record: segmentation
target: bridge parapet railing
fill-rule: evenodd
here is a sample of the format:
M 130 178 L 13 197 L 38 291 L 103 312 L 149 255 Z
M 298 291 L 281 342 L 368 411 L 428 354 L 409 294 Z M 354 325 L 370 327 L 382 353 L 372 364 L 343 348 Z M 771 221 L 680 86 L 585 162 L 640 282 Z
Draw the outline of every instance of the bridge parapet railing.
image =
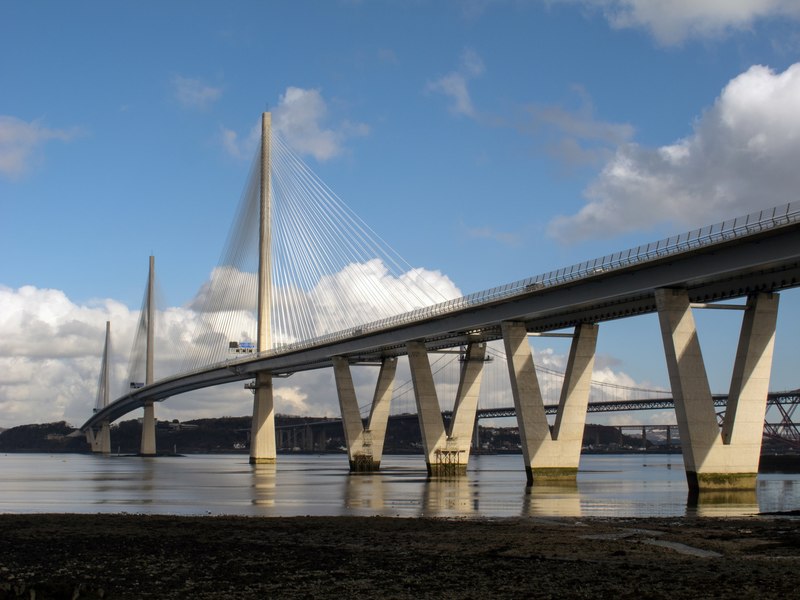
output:
M 686 252 L 706 246 L 756 234 L 762 231 L 788 225 L 800 220 L 800 203 L 795 202 L 764 210 L 635 247 L 524 279 L 417 309 L 354 327 L 286 345 L 257 354 L 262 357 L 301 350 L 312 346 L 330 343 L 434 317 L 506 298 L 515 295 L 552 287 L 580 279 Z M 240 359 L 244 362 L 253 359 L 251 354 L 248 359 Z

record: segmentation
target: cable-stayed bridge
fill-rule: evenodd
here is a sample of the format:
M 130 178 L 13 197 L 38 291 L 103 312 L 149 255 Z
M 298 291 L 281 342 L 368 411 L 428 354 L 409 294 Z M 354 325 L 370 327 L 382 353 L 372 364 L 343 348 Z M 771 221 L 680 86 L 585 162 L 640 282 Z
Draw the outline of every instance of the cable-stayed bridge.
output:
M 192 307 L 200 316 L 192 331 L 178 331 L 181 345 L 189 349 L 175 375 L 153 378 L 153 264 L 141 320 L 145 351 L 143 376 L 131 373 L 132 390 L 97 410 L 81 429 L 96 441 L 99 427 L 137 408 L 145 408 L 142 454 L 154 454 L 153 403 L 181 393 L 234 381 L 255 380 L 251 462 L 275 461 L 273 378 L 313 369 L 333 368 L 352 469 L 378 469 L 398 358 L 407 356 L 429 472 L 464 471 L 482 378 L 491 362 L 503 363 L 523 439 L 523 449 L 529 477 L 574 477 L 590 389 L 596 343 L 602 321 L 658 313 L 689 482 L 693 487 L 753 485 L 769 381 L 779 291 L 797 286 L 800 279 L 800 205 L 788 204 L 463 297 L 454 297 L 445 279 L 407 265 L 337 198 L 270 128 L 269 114 L 265 114 L 261 150 L 255 161 L 222 259 Z M 719 428 L 692 315 L 700 307 L 742 311 L 743 319 L 725 421 Z M 543 371 L 535 368 L 528 338 L 532 335 L 567 335 L 571 345 L 553 426 L 546 421 Z M 459 373 L 453 403 L 454 417 L 445 431 L 432 368 L 434 353 L 458 350 Z M 381 365 L 366 425 L 356 397 L 350 367 L 362 364 Z M 232 359 L 228 353 L 233 344 L 241 352 Z M 488 360 L 501 344 L 497 361 Z M 726 302 L 746 297 L 746 303 Z

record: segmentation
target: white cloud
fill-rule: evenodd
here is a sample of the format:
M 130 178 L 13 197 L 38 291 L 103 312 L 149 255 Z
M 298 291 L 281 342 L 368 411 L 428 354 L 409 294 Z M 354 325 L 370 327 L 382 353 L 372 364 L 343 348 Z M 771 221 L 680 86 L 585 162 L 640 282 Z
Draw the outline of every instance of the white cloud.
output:
M 667 45 L 679 44 L 690 38 L 716 38 L 737 30 L 749 30 L 758 20 L 773 18 L 800 19 L 800 4 L 795 0 L 585 0 L 549 0 L 550 3 L 560 2 L 578 3 L 601 10 L 611 26 L 615 28 L 641 28 L 649 31 L 660 44 Z
M 565 242 L 612 236 L 622 232 L 651 227 L 658 223 L 668 222 L 689 228 L 793 201 L 800 186 L 800 172 L 796 165 L 800 144 L 800 62 L 779 74 L 763 66 L 754 66 L 729 82 L 715 102 L 696 122 L 692 135 L 666 146 L 651 148 L 632 143 L 622 145 L 585 192 L 588 202 L 576 215 L 556 217 L 549 225 L 549 234 Z
M 222 89 L 211 86 L 198 79 L 193 79 L 177 75 L 173 77 L 171 82 L 175 99 L 185 108 L 199 109 L 203 110 L 209 107 L 221 97 L 222 93 Z
M 0 409 L 0 426 L 64 420 L 79 426 L 91 413 L 96 397 L 106 321 L 111 321 L 112 358 L 110 387 L 113 399 L 128 391 L 130 381 L 144 381 L 143 365 L 134 373 L 129 373 L 129 355 L 138 325 L 139 313 L 110 298 L 79 305 L 70 300 L 62 291 L 25 286 L 17 289 L 0 286 Z M 217 268 L 188 307 L 172 307 L 156 312 L 155 379 L 228 358 L 228 341 L 253 341 L 256 329 L 254 276 Z M 350 266 L 320 281 L 314 289 L 296 294 L 306 294 L 301 302 L 315 317 L 313 335 L 318 335 L 430 304 L 431 289 L 442 298 L 459 297 L 460 291 L 441 273 L 416 268 L 392 277 L 379 261 Z M 158 406 L 158 417 L 164 419 L 248 414 L 253 402 L 241 383 L 182 395 Z M 317 373 L 295 375 L 287 387 L 276 382 L 276 409 L 283 412 L 302 411 L 327 415 L 335 415 L 337 402 L 329 376 Z M 286 331 L 280 321 L 276 326 L 276 341 L 291 342 L 298 338 L 297 332 Z M 217 296 L 215 282 L 234 282 L 230 296 Z M 276 294 L 277 312 L 289 296 Z M 250 304 L 241 298 L 251 296 Z
M 461 63 L 458 69 L 427 84 L 426 91 L 443 94 L 451 99 L 452 103 L 449 109 L 453 114 L 473 117 L 477 116 L 467 85 L 469 80 L 482 75 L 485 69 L 483 61 L 473 50 L 467 49 L 462 53 Z
M 78 427 L 90 414 L 95 402 L 106 321 L 111 320 L 111 399 L 126 392 L 129 384 L 128 355 L 140 314 L 111 299 L 83 305 L 74 304 L 62 291 L 27 287 L 16 289 L 0 287 L 0 303 L 5 309 L 0 315 L 0 426 L 65 420 Z M 208 313 L 174 307 L 158 312 L 156 320 L 156 379 L 185 370 L 185 351 L 216 361 L 227 359 L 227 341 L 237 338 L 237 326 L 252 334 L 256 324 L 251 312 L 238 325 L 227 319 L 208 321 Z M 157 405 L 157 418 L 186 420 L 211 417 L 248 415 L 252 409 L 252 395 L 240 382 L 179 395 Z M 275 380 L 275 404 L 277 413 L 338 417 L 338 404 L 330 368 L 294 374 L 290 380 Z M 391 294 L 403 296 L 410 307 L 420 302 L 408 290 L 415 285 L 436 287 L 446 296 L 460 294 L 446 276 L 416 268 L 397 278 L 385 277 L 376 265 L 364 265 L 357 268 L 371 272 Z M 500 342 L 493 342 L 491 353 L 499 358 L 487 364 L 481 396 L 482 407 L 509 406 L 508 375 Z M 430 354 L 442 409 L 452 409 L 457 387 L 459 362 L 456 354 Z M 547 370 L 563 370 L 567 357 L 548 348 L 534 350 L 535 363 L 540 366 L 540 384 L 547 404 L 557 403 L 563 379 Z M 367 405 L 371 398 L 378 369 L 372 367 L 357 367 L 352 370 L 360 404 Z M 607 367 L 596 369 L 594 379 L 624 385 L 636 385 L 632 377 Z M 401 359 L 395 382 L 396 390 L 412 389 L 407 363 Z M 413 394 L 407 393 L 393 402 L 394 410 L 415 411 Z M 352 287 L 348 273 L 338 275 L 339 284 Z M 359 309 L 380 311 L 368 305 Z M 139 417 L 136 412 L 123 419 Z M 331 285 L 334 278 L 320 286 Z
M 370 128 L 364 124 L 345 121 L 336 128 L 326 128 L 323 124 L 327 118 L 327 106 L 319 90 L 289 87 L 281 97 L 278 106 L 273 113 L 273 125 L 282 134 L 293 149 L 300 153 L 314 156 L 317 160 L 324 161 L 338 156 L 343 151 L 343 143 L 348 138 L 367 135 Z
M 70 141 L 78 135 L 78 130 L 74 129 L 70 130 L 52 129 L 45 127 L 39 119 L 29 122 L 24 121 L 12 116 L 0 115 L 0 176 L 12 179 L 16 179 L 29 172 L 40 155 L 44 145 L 51 140 Z
M 278 106 L 272 110 L 272 128 L 281 134 L 292 149 L 302 155 L 310 155 L 320 161 L 325 161 L 339 156 L 344 150 L 344 144 L 349 138 L 367 136 L 371 130 L 367 124 L 344 120 L 334 127 L 325 124 L 328 120 L 328 107 L 319 90 L 288 87 L 285 93 L 280 97 Z M 259 144 L 261 133 L 260 119 L 243 139 L 235 131 L 222 128 L 222 142 L 226 151 L 236 158 L 248 158 L 252 156 Z
M 308 90 L 290 86 L 281 97 L 278 107 L 274 110 L 274 127 L 282 133 L 293 148 L 302 154 L 309 154 L 322 161 L 327 160 L 340 153 L 339 136 L 334 130 L 325 128 L 321 125 L 327 115 L 327 106 L 318 90 Z

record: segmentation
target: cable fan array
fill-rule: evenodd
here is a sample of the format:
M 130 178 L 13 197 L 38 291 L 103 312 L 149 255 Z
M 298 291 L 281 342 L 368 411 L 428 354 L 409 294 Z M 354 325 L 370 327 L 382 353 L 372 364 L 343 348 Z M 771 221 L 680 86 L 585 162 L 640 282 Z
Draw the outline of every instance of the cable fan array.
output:
M 140 387 L 145 384 L 146 374 L 147 331 L 148 325 L 148 292 L 146 285 L 138 320 L 128 364 L 127 375 L 128 375 L 123 394 L 135 387 Z
M 273 131 L 271 141 L 271 216 L 272 292 L 271 319 L 273 347 L 309 340 L 328 333 L 344 330 L 449 299 L 427 270 L 412 268 L 332 191 L 289 146 L 279 133 Z M 260 188 L 260 149 L 256 156 L 219 264 L 190 306 L 198 315 L 183 364 L 183 370 L 195 369 L 227 358 L 233 341 L 242 350 L 249 350 L 255 339 L 257 323 L 256 319 Z

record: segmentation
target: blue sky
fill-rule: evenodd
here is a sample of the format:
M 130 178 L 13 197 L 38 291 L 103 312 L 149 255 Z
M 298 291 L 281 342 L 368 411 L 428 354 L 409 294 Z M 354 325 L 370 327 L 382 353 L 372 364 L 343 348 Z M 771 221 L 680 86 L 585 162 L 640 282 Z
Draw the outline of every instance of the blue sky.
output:
M 0 4 L 0 286 L 4 299 L 0 327 L 0 426 L 62 417 L 77 423 L 92 402 L 105 318 L 129 318 L 141 303 L 149 253 L 154 255 L 167 306 L 187 306 L 217 262 L 246 179 L 253 150 L 252 132 L 267 107 L 295 124 L 285 133 L 319 176 L 413 266 L 441 272 L 465 294 L 794 199 L 800 179 L 796 165 L 800 141 L 800 7 L 792 0 L 719 2 L 635 0 L 214 2 L 7 2 Z M 615 376 L 666 386 L 666 372 L 656 319 L 647 317 L 603 326 L 599 350 Z M 726 391 L 738 325 L 729 315 L 699 315 L 713 389 Z M 800 292 L 783 293 L 772 388 L 794 387 Z

